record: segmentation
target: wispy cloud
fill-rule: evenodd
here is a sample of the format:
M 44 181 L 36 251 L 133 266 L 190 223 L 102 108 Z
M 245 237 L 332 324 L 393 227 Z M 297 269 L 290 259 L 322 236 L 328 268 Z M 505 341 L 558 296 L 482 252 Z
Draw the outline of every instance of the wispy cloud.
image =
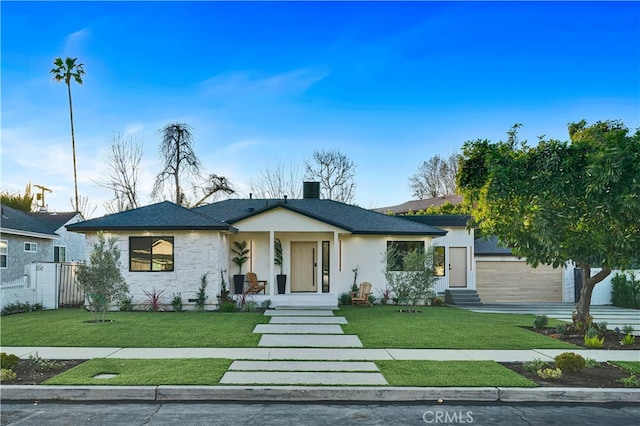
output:
M 83 51 L 85 46 L 84 46 L 91 34 L 90 30 L 88 28 L 84 28 L 70 34 L 66 37 L 63 51 L 64 51 L 65 56 L 77 57 L 80 54 L 78 53 Z
M 283 97 L 301 94 L 318 82 L 329 76 L 329 70 L 323 67 L 312 67 L 299 69 L 273 75 L 265 75 L 259 72 L 243 71 L 226 73 L 212 77 L 202 82 L 200 86 L 204 95 L 227 99 L 251 97 Z

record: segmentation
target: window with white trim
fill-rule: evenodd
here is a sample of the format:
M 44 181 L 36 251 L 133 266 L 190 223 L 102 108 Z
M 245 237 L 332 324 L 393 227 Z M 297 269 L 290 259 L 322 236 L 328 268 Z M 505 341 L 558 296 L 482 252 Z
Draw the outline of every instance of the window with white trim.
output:
M 37 251 L 37 243 L 29 242 L 25 242 L 24 245 L 24 251 L 27 252 L 36 253 Z
M 6 240 L 0 240 L 0 267 L 1 269 L 5 269 L 7 268 L 8 260 L 8 241 Z
M 66 262 L 66 247 L 64 246 L 54 246 L 54 262 L 58 263 L 62 263 Z

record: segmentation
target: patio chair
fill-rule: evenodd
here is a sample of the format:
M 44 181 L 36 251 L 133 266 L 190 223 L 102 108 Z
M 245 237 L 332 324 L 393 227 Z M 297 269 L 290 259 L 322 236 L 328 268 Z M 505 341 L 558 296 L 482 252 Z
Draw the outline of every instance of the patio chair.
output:
M 372 306 L 371 301 L 370 303 L 369 297 L 371 294 L 372 284 L 368 282 L 361 282 L 358 291 L 353 292 L 349 293 L 351 294 L 352 305 L 363 304 L 366 306 Z
M 258 280 L 256 273 L 252 272 L 248 272 L 245 276 L 246 280 L 249 284 L 249 288 L 247 290 L 247 294 L 257 294 L 262 292 L 266 294 L 265 288 L 266 290 L 267 280 Z

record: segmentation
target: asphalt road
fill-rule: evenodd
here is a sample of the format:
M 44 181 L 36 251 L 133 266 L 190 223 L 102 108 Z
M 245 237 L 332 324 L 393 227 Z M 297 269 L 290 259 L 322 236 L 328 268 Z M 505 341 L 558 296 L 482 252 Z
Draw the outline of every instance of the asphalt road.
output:
M 287 425 L 414 425 L 437 424 L 511 425 L 597 425 L 636 426 L 640 424 L 640 402 L 636 404 L 609 404 L 599 405 L 577 404 L 443 404 L 439 405 L 427 404 L 337 404 L 237 403 L 95 403 L 3 403 L 1 407 L 1 425 L 85 425 L 98 426 L 137 425 L 276 425 L 280 426 Z

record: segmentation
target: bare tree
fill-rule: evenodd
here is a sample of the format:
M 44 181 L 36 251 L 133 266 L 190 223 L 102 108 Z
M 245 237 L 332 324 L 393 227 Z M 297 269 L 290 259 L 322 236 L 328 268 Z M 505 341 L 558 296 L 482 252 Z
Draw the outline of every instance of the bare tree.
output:
M 161 153 L 164 163 L 162 172 L 157 175 L 151 196 L 155 199 L 163 199 L 168 192 L 171 200 L 180 205 L 193 207 L 205 204 L 206 200 L 222 191 L 228 194 L 235 192 L 226 177 L 210 173 L 207 177 L 202 177 L 201 172 L 202 165 L 193 149 L 192 127 L 184 123 L 172 123 L 159 130 L 162 136 Z M 192 197 L 196 200 L 192 205 L 184 189 L 188 187 L 192 189 Z
M 193 143 L 192 128 L 188 124 L 182 123 L 171 123 L 159 131 L 162 136 L 162 140 L 160 150 L 164 163 L 163 170 L 157 175 L 151 196 L 155 199 L 159 199 L 163 197 L 165 190 L 169 190 L 172 194 L 170 199 L 177 204 L 182 205 L 188 204 L 185 193 L 181 184 L 182 179 L 188 180 L 194 177 L 198 177 L 200 173 L 201 164 L 193 149 Z
M 97 205 L 93 205 L 89 202 L 89 198 L 86 196 L 79 196 L 79 205 L 77 209 L 74 208 L 74 211 L 80 213 L 84 219 L 90 219 L 93 215 L 98 207 Z M 70 197 L 70 203 L 73 208 L 74 206 L 74 199 Z
M 450 157 L 444 158 L 439 155 L 435 155 L 428 160 L 422 163 L 415 174 L 409 178 L 412 194 L 421 199 L 454 194 L 456 193 L 456 177 L 458 169 L 458 161 L 459 155 L 453 153 Z
M 320 182 L 321 190 L 321 196 L 326 199 L 330 199 L 345 203 L 351 203 L 355 195 L 355 163 L 345 155 L 336 150 L 322 150 L 313 152 L 312 160 L 305 162 L 306 171 L 305 178 L 311 180 L 316 180 Z
M 106 161 L 108 169 L 102 181 L 98 182 L 98 185 L 111 190 L 114 196 L 112 200 L 105 204 L 105 209 L 110 213 L 114 213 L 132 209 L 139 207 L 139 197 L 137 187 L 141 170 L 140 164 L 143 156 L 143 145 L 141 139 L 130 135 L 125 136 L 119 133 L 111 136 L 110 143 L 109 154 Z
M 285 195 L 291 198 L 301 198 L 302 194 L 302 189 L 303 175 L 299 166 L 291 161 L 288 166 L 279 161 L 273 167 L 267 164 L 265 168 L 259 171 L 257 177 L 251 181 L 251 192 L 258 198 L 284 198 Z

